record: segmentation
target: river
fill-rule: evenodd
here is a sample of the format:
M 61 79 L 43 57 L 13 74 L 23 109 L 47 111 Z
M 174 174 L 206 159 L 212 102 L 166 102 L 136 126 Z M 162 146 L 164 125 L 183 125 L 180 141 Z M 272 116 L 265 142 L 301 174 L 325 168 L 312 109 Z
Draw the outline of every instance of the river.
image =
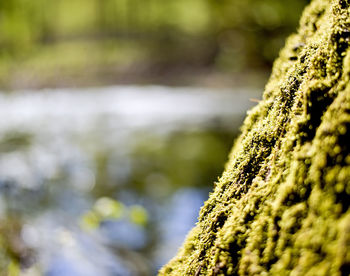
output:
M 78 89 L 51 89 L 35 91 L 20 91 L 0 94 L 0 228 L 7 229 L 5 225 L 18 225 L 16 233 L 8 239 L 11 246 L 20 243 L 19 258 L 24 275 L 74 276 L 105 275 L 154 275 L 158 269 L 174 255 L 189 229 L 194 226 L 199 209 L 223 167 L 229 149 L 247 110 L 256 104 L 249 98 L 258 98 L 260 93 L 255 89 L 215 90 L 200 88 L 179 88 L 156 86 L 115 86 L 100 88 Z

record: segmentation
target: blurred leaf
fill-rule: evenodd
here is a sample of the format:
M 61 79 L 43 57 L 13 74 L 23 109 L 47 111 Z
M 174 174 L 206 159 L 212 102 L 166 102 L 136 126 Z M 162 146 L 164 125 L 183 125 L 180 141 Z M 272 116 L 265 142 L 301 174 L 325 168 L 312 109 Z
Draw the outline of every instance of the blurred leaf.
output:
M 18 276 L 20 275 L 20 271 L 19 264 L 17 262 L 13 261 L 12 260 L 8 266 L 7 273 L 8 276 Z
M 130 206 L 129 213 L 130 217 L 130 221 L 138 225 L 144 226 L 147 224 L 148 220 L 148 214 L 147 210 L 143 207 L 139 205 L 133 205 L 135 206 Z
M 97 200 L 93 208 L 98 215 L 103 219 L 110 218 L 114 219 L 118 219 L 122 217 L 124 212 L 124 205 L 118 201 L 116 200 L 105 197 L 104 197 Z
M 97 229 L 99 226 L 101 219 L 96 213 L 92 211 L 89 211 L 83 215 L 80 220 L 80 225 L 82 229 L 88 231 Z

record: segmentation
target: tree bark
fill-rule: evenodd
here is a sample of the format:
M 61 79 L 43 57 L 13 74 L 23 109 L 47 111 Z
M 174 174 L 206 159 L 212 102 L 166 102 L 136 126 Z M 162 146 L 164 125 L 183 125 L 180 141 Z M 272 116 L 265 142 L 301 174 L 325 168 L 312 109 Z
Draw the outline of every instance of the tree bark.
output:
M 198 223 L 189 234 L 176 256 L 159 271 L 161 275 L 346 275 L 350 269 L 350 85 L 350 15 L 349 0 L 313 0 L 303 13 L 298 33 L 291 36 L 274 65 L 272 74 L 263 94 L 263 100 L 249 112 L 242 128 L 242 134 L 235 144 L 223 174 L 200 213 Z

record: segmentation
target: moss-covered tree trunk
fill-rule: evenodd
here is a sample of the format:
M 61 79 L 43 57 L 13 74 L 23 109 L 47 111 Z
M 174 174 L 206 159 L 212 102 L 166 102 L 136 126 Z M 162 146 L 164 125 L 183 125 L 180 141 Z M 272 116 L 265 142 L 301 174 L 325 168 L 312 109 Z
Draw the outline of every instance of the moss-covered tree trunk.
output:
M 261 102 L 248 115 L 242 129 L 242 134 L 234 146 L 225 170 L 209 199 L 201 210 L 197 225 L 189 234 L 178 254 L 160 271 L 162 275 L 349 275 L 350 267 L 350 53 L 350 0 L 314 0 L 306 9 L 302 17 L 298 33 L 290 37 L 275 64 Z

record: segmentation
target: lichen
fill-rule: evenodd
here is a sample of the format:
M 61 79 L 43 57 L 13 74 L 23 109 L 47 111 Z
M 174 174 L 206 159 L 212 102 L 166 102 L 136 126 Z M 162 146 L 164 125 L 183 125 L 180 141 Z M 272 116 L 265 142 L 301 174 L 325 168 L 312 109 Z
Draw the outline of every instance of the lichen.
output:
M 174 258 L 159 271 L 161 275 L 346 275 L 350 269 L 350 65 L 350 0 L 313 0 L 303 13 L 298 32 L 290 37 L 275 64 L 261 102 L 249 112 L 242 128 L 242 133 L 232 149 L 225 171 L 201 210 L 197 224 L 187 237 L 185 243 Z

